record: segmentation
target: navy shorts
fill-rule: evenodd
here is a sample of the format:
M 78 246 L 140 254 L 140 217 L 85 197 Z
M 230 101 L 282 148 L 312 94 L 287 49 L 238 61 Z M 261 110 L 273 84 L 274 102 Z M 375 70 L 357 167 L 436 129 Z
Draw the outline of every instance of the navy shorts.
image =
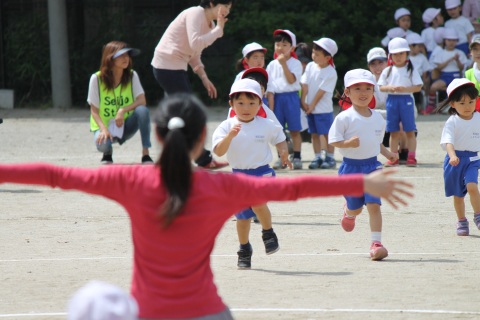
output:
M 416 130 L 415 117 L 415 112 L 414 110 L 415 106 L 413 97 L 410 95 L 388 95 L 386 103 L 386 131 L 391 133 L 400 131 L 400 123 L 402 123 L 403 131 L 408 132 Z
M 356 174 L 360 173 L 367 174 L 377 170 L 383 166 L 377 159 L 377 157 L 373 157 L 366 159 L 357 159 L 343 158 L 343 161 L 339 168 L 338 173 L 339 175 L 352 174 Z M 375 203 L 381 205 L 381 201 L 380 198 L 371 195 L 365 192 L 364 195 L 360 197 L 355 197 L 345 196 L 347 208 L 350 210 L 356 210 L 360 208 L 369 203 Z
M 248 175 L 273 177 L 275 176 L 275 172 L 269 165 L 265 165 L 254 169 L 233 169 L 231 170 L 235 173 L 240 172 Z M 243 210 L 235 215 L 238 220 L 247 220 L 255 216 L 255 214 L 251 208 L 250 208 Z
M 440 77 L 441 80 L 444 81 L 447 86 L 455 79 L 457 78 L 461 78 L 461 75 L 459 71 L 455 71 L 457 72 L 441 72 Z
M 328 135 L 331 125 L 332 127 L 334 117 L 333 116 L 333 112 L 329 113 L 311 114 L 307 114 L 308 125 L 308 129 L 309 133 L 311 133 L 321 135 Z
M 478 160 L 477 152 L 465 151 L 456 151 L 456 154 L 460 161 L 457 166 L 452 166 L 449 164 L 450 158 L 447 153 L 444 162 L 444 175 L 445 193 L 446 197 L 454 196 L 463 197 L 466 195 L 467 191 L 466 185 L 469 183 L 473 183 L 478 184 L 478 172 L 480 165 L 480 160 Z
M 300 116 L 300 99 L 297 92 L 288 92 L 286 93 L 276 93 L 274 100 L 274 112 L 278 120 L 284 129 L 288 129 L 290 131 L 302 131 Z

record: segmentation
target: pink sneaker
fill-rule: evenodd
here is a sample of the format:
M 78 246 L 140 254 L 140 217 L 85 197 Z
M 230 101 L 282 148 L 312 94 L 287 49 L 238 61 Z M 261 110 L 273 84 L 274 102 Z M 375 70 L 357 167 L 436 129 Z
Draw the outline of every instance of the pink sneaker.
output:
M 408 158 L 406 164 L 407 167 L 417 167 L 417 160 L 414 158 Z
M 435 107 L 431 105 L 427 105 L 425 109 L 420 111 L 421 114 L 423 115 L 427 115 L 432 114 L 435 109 Z
M 348 217 L 346 214 L 346 204 L 344 207 L 344 211 L 343 216 L 341 221 L 341 225 L 343 229 L 347 232 L 351 232 L 354 229 L 355 225 L 355 218 L 357 217 Z
M 373 241 L 370 248 L 370 252 L 371 260 L 378 261 L 379 261 L 387 257 L 388 256 L 388 252 L 386 248 L 379 242 L 377 241 Z
M 399 161 L 398 159 L 394 161 L 389 160 L 383 165 L 386 167 L 395 167 L 399 165 Z M 408 163 L 408 160 L 407 161 Z

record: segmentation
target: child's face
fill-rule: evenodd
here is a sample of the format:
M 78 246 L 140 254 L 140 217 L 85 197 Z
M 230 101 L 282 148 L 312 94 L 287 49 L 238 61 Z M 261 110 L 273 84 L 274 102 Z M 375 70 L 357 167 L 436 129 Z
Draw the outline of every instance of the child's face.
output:
M 444 19 L 443 17 L 440 13 L 433 19 L 432 24 L 432 25 L 436 27 L 441 26 L 444 24 Z
M 397 20 L 398 26 L 404 30 L 409 30 L 411 25 L 411 17 L 408 15 L 406 15 L 401 17 Z
M 332 57 L 330 56 L 325 55 L 325 53 L 321 50 L 312 49 L 312 59 L 318 66 L 322 68 L 328 66 L 330 61 Z
M 249 68 L 253 68 L 257 67 L 262 68 L 265 66 L 265 53 L 262 51 L 255 51 L 247 58 L 245 58 L 245 61 L 249 67 Z
M 368 105 L 372 99 L 374 94 L 374 86 L 370 84 L 366 83 L 358 83 L 360 84 L 355 84 L 345 89 L 345 93 L 351 100 L 353 105 L 360 108 L 369 108 Z
M 461 99 L 460 101 L 454 101 L 450 102 L 450 106 L 456 110 L 459 116 L 463 119 L 468 120 L 472 118 L 475 111 L 476 101 L 476 99 L 471 99 L 468 95 L 464 95 Z
M 377 79 L 379 78 L 382 72 L 387 66 L 387 61 L 385 60 L 374 60 L 370 62 L 368 66 L 370 71 L 376 78 Z
M 450 9 L 447 9 L 447 11 L 448 15 L 452 18 L 458 18 L 460 15 L 461 8 L 459 5 L 458 7 Z
M 454 39 L 445 39 L 445 49 L 449 51 L 450 51 L 454 50 L 458 42 L 458 40 Z
M 474 62 L 480 63 L 480 44 L 476 43 L 474 45 L 473 43 L 471 50 L 470 50 L 472 58 L 473 58 Z
M 275 42 L 274 49 L 276 54 L 278 55 L 282 54 L 288 57 L 290 57 L 291 52 L 293 51 L 293 47 L 292 46 L 289 42 L 284 40 L 284 41 L 279 42 Z
M 410 45 L 410 55 L 415 56 L 420 53 L 421 53 L 421 44 L 412 44 L 414 45 Z
M 229 100 L 229 103 L 235 112 L 238 119 L 242 122 L 248 122 L 252 121 L 258 112 L 260 107 L 261 107 L 260 103 L 260 99 L 256 96 L 249 98 L 245 93 L 241 93 L 237 98 L 233 100 Z
M 398 67 L 403 67 L 406 63 L 407 58 L 408 56 L 408 52 L 401 52 L 397 53 L 391 54 L 394 65 Z

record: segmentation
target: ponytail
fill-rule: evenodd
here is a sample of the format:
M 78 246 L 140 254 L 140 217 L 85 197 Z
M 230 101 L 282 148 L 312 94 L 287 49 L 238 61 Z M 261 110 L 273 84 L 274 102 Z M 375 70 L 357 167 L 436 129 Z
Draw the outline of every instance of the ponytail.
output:
M 159 215 L 164 227 L 168 227 L 181 212 L 187 200 L 190 193 L 192 181 L 192 167 L 190 155 L 192 150 L 196 147 L 204 129 L 206 124 L 206 115 L 203 104 L 196 98 L 190 95 L 184 94 L 170 95 L 167 99 L 163 100 L 158 110 L 156 118 L 156 132 L 163 145 L 162 153 L 157 164 L 160 168 L 161 181 L 169 195 L 161 207 Z

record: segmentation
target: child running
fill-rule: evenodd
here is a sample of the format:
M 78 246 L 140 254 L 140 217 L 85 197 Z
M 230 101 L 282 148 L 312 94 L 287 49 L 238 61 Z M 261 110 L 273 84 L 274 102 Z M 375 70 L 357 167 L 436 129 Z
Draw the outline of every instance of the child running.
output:
M 397 154 L 402 127 L 406 135 L 408 154 L 406 165 L 412 167 L 417 167 L 416 152 L 416 139 L 415 132 L 416 128 L 415 119 L 415 106 L 412 93 L 421 91 L 423 83 L 421 77 L 413 68 L 412 64 L 408 59 L 408 55 L 410 48 L 406 39 L 400 38 L 394 38 L 389 42 L 388 47 L 389 54 L 388 59 L 390 66 L 383 70 L 378 83 L 380 91 L 388 93 L 386 104 L 386 115 L 387 125 L 386 129 L 390 134 L 390 151 Z M 388 166 L 398 166 L 398 156 L 393 160 L 388 160 L 385 165 Z
M 271 120 L 257 116 L 258 111 L 262 108 L 262 94 L 259 82 L 251 79 L 242 79 L 232 84 L 229 104 L 235 112 L 235 116 L 222 122 L 214 132 L 212 138 L 213 151 L 218 157 L 226 154 L 233 171 L 256 176 L 266 176 L 271 177 L 275 176 L 275 171 L 268 165 L 272 160 L 272 155 L 269 144 L 275 145 L 283 164 L 293 167 L 288 159 L 288 149 L 282 127 Z M 250 269 L 253 250 L 249 240 L 251 217 L 257 216 L 262 226 L 262 239 L 265 246 L 266 254 L 272 254 L 280 250 L 277 237 L 272 227 L 271 214 L 267 205 L 262 203 L 236 214 L 237 233 L 240 244 L 240 248 L 238 252 L 238 261 L 237 265 L 239 269 Z
M 162 146 L 162 152 L 155 165 L 114 165 L 91 168 L 64 167 L 41 163 L 0 165 L 0 183 L 34 184 L 80 191 L 101 196 L 116 201 L 125 208 L 131 221 L 131 234 L 133 246 L 133 269 L 131 292 L 139 306 L 139 319 L 197 319 L 201 317 L 205 319 L 229 320 L 233 318 L 229 309 L 219 296 L 213 277 L 210 259 L 216 238 L 226 221 L 235 213 L 249 206 L 270 201 L 285 201 L 308 197 L 329 196 L 345 194 L 354 196 L 366 192 L 383 197 L 396 208 L 398 203 L 406 204 L 404 198 L 412 196 L 410 184 L 391 177 L 392 172 L 337 177 L 312 175 L 299 177 L 270 179 L 237 174 L 209 171 L 192 165 L 192 161 L 202 154 L 206 137 L 206 112 L 202 102 L 190 95 L 171 95 L 160 104 L 155 121 L 157 138 Z
M 379 153 L 392 161 L 398 161 L 398 153 L 389 152 L 382 144 L 385 130 L 385 121 L 381 115 L 368 107 L 374 95 L 375 79 L 369 71 L 362 69 L 354 69 L 346 73 L 344 78 L 345 94 L 351 99 L 352 107 L 341 113 L 336 117 L 329 132 L 329 143 L 336 147 L 343 156 L 343 161 L 338 171 L 339 175 L 346 175 L 354 173 L 369 173 L 377 170 L 383 166 L 377 159 Z M 341 222 L 342 228 L 349 233 L 355 228 L 355 217 L 361 213 L 365 204 L 369 213 L 372 244 L 370 248 L 371 260 L 381 260 L 388 256 L 388 250 L 381 244 L 382 218 L 380 207 L 381 203 L 379 198 L 367 193 L 360 196 L 345 196 L 346 202 Z
M 474 213 L 473 220 L 478 229 L 480 229 L 480 194 L 478 188 L 478 173 L 480 166 L 480 159 L 478 155 L 480 148 L 480 114 L 475 109 L 478 92 L 474 83 L 464 78 L 452 80 L 447 89 L 448 98 L 436 108 L 440 111 L 450 105 L 448 113 L 451 114 L 444 127 L 440 143 L 443 149 L 447 151 L 444 162 L 444 173 L 445 193 L 446 197 L 453 196 L 454 207 L 458 218 L 456 233 L 459 236 L 469 236 L 469 223 L 466 217 L 464 197 L 468 192 Z

